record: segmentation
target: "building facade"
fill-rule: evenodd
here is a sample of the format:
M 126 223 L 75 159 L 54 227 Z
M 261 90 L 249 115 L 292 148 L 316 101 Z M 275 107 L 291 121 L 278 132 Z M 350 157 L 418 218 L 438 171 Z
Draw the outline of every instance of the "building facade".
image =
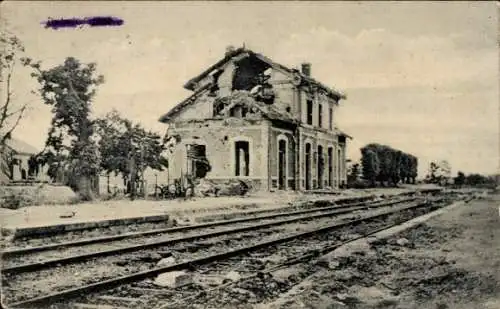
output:
M 32 146 L 18 139 L 12 138 L 6 141 L 6 145 L 3 151 L 0 155 L 0 182 L 20 182 L 25 181 L 48 182 L 49 178 L 47 174 L 48 167 L 36 162 L 33 157 L 40 152 L 39 150 Z
M 169 169 L 170 178 L 174 179 L 186 175 L 207 178 L 214 182 L 235 179 L 247 181 L 256 190 L 295 190 L 336 189 L 346 182 L 346 149 L 348 136 L 337 128 L 335 118 L 340 99 L 346 99 L 345 95 L 311 78 L 311 64 L 302 64 L 301 70 L 287 68 L 262 55 L 244 48 L 227 50 L 225 57 L 196 77 L 186 83 L 185 88 L 194 91 L 192 95 L 161 117 L 160 121 L 169 125 L 167 136 L 176 138 L 177 143 L 172 152 Z M 210 166 L 208 172 L 200 172 L 206 165 Z

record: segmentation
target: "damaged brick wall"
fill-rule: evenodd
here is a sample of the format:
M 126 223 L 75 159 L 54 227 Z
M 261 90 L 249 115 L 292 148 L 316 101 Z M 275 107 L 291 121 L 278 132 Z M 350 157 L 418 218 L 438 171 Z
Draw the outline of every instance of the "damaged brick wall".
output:
M 291 78 L 283 73 L 276 70 L 273 70 L 271 74 L 270 83 L 272 84 L 276 94 L 274 106 L 281 112 L 287 112 L 291 114 L 295 119 L 300 120 L 299 106 L 299 101 L 294 92 L 296 91 L 294 86 L 290 83 Z
M 227 118 L 229 119 L 209 119 L 202 121 L 186 121 L 173 123 L 168 131 L 168 135 L 177 134 L 181 135 L 181 141 L 176 150 L 177 154 L 173 156 L 171 167 L 171 178 L 180 177 L 181 169 L 185 171 L 186 161 L 185 148 L 187 143 L 200 143 L 206 145 L 206 156 L 212 168 L 206 178 L 211 180 L 238 179 L 250 180 L 253 182 L 259 183 L 258 188 L 262 187 L 261 183 L 267 183 L 267 129 L 269 125 L 267 121 L 263 120 L 250 121 L 245 119 Z M 248 141 L 250 146 L 250 176 L 235 177 L 235 142 L 239 140 Z
M 190 105 L 185 107 L 176 117 L 176 121 L 188 120 L 195 119 L 202 119 L 211 118 L 213 114 L 213 103 L 215 99 L 211 97 L 207 93 L 200 96 L 194 103 Z

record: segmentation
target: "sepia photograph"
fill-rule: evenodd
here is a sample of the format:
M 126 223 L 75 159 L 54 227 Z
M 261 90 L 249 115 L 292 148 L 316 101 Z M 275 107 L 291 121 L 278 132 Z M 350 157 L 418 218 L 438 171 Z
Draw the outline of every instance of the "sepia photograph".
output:
M 92 309 L 500 309 L 500 208 L 499 1 L 14 1 L 0 2 L 0 291 L 2 308 Z

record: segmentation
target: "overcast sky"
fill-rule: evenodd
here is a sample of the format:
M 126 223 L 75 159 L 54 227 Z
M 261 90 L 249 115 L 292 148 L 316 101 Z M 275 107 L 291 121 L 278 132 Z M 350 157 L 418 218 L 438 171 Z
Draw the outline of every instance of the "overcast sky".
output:
M 227 45 L 246 46 L 269 57 L 275 61 L 293 67 L 306 60 L 312 64 L 312 75 L 320 81 L 345 91 L 349 98 L 342 102 L 337 118 L 341 129 L 355 137 L 349 146 L 348 155 L 355 160 L 360 158 L 359 147 L 370 142 L 384 143 L 420 157 L 420 175 L 424 173 L 429 160 L 448 160 L 453 169 L 468 172 L 495 173 L 499 167 L 499 104 L 497 30 L 497 4 L 493 2 L 451 2 L 443 3 L 421 2 L 278 2 L 274 3 L 230 2 L 57 2 L 7 2 L 2 2 L 1 19 L 24 43 L 29 55 L 42 61 L 45 68 L 62 63 L 67 56 L 73 56 L 84 62 L 96 62 L 99 73 L 105 76 L 106 82 L 99 88 L 94 105 L 95 115 L 101 115 L 115 108 L 128 117 L 164 135 L 166 126 L 158 122 L 158 117 L 190 94 L 182 85 L 222 57 Z M 51 116 L 49 108 L 28 92 L 37 86 L 25 71 L 18 70 L 14 82 L 17 102 L 30 101 L 33 107 L 14 135 L 36 147 L 43 147 Z M 112 15 L 125 20 L 124 26 L 57 30 L 45 29 L 41 22 L 50 18 L 87 17 Z

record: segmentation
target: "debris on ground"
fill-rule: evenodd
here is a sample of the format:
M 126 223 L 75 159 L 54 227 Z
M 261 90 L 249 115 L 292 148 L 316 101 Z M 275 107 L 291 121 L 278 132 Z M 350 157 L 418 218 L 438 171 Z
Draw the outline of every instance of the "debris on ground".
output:
M 164 258 L 162 258 L 157 264 L 158 267 L 168 266 L 170 265 L 174 265 L 176 263 L 176 259 L 172 256 Z
M 241 275 L 238 272 L 234 271 L 230 271 L 230 272 L 226 274 L 225 279 L 232 281 L 237 281 L 241 279 Z
M 59 215 L 60 218 L 71 218 L 75 216 L 76 212 L 74 211 L 66 211 Z
M 193 279 L 192 275 L 183 271 L 172 271 L 174 272 L 169 272 L 160 274 L 154 281 L 154 285 L 155 284 L 162 287 L 166 287 L 175 288 L 192 283 Z
M 320 269 L 297 285 L 275 298 L 269 298 L 261 303 L 258 308 L 275 309 L 318 308 L 361 308 L 372 309 L 383 308 L 416 309 L 424 308 L 437 309 L 500 308 L 496 306 L 500 300 L 500 275 L 497 271 L 500 267 L 500 249 L 494 235 L 498 231 L 497 207 L 480 200 L 468 207 L 458 208 L 417 226 L 386 239 L 381 239 L 371 243 L 369 247 L 363 246 L 321 259 L 317 264 Z

